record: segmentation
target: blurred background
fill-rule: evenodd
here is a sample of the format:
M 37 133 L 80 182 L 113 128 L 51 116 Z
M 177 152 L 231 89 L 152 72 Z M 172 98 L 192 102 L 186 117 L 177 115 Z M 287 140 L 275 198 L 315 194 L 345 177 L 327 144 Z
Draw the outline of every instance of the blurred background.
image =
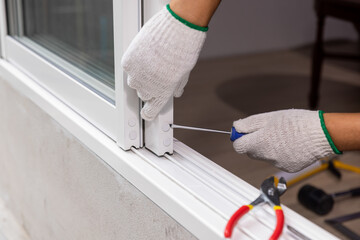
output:
M 182 97 L 175 100 L 175 124 L 223 130 L 229 130 L 235 120 L 254 114 L 270 111 L 293 108 L 310 109 L 311 78 L 320 82 L 317 102 L 313 96 L 312 107 L 327 112 L 360 112 L 360 56 L 360 33 L 359 29 L 360 19 L 360 1 L 309 1 L 288 1 L 284 0 L 256 1 L 245 0 L 243 1 L 224 1 L 218 9 L 209 26 L 208 36 L 199 61 L 192 73 L 188 84 Z M 175 137 L 246 181 L 258 188 L 264 178 L 280 171 L 261 161 L 252 160 L 245 155 L 240 155 L 235 152 L 227 136 L 216 134 L 175 129 Z M 336 203 L 333 210 L 325 216 L 320 216 L 302 206 L 297 199 L 298 190 L 306 184 L 310 184 L 330 193 L 360 186 L 360 175 L 351 171 L 339 170 L 343 176 L 339 179 L 326 170 L 291 186 L 288 192 L 282 197 L 282 201 L 294 210 L 315 222 L 341 238 L 346 237 L 323 222 L 325 219 L 360 211 L 360 198 L 350 198 Z M 360 167 L 360 152 L 349 152 L 339 156 L 340 161 Z M 318 22 L 323 18 L 317 17 L 316 8 L 319 16 L 325 16 L 323 38 L 315 45 L 316 35 L 319 28 Z M 360 234 L 356 226 L 360 225 L 360 220 L 354 220 L 346 224 Z M 320 53 L 322 48 L 326 52 L 338 54 L 340 58 L 328 57 Z M 356 9 L 354 18 L 350 18 Z M 312 54 L 316 49 L 317 55 Z

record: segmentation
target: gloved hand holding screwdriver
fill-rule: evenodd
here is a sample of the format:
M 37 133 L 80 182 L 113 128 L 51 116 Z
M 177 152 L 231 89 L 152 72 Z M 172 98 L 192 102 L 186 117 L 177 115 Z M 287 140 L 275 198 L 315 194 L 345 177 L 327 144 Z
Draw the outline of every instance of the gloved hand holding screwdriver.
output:
M 171 97 L 180 97 L 187 82 L 190 73 L 196 63 L 206 37 L 207 26 L 221 0 L 173 0 L 147 22 L 129 46 L 122 59 L 122 67 L 128 75 L 128 85 L 136 90 L 139 96 L 145 103 L 141 113 L 142 118 L 149 121 L 153 120 Z M 252 158 L 266 161 L 283 170 L 291 172 L 299 171 L 321 158 L 350 150 L 360 150 L 360 114 L 338 114 L 332 113 L 324 114 L 320 111 L 312 111 L 291 109 L 254 115 L 234 122 L 234 127 L 238 133 L 247 133 L 234 142 L 234 148 L 238 153 L 245 154 Z
M 246 153 L 249 157 L 270 162 L 276 167 L 288 172 L 294 172 L 299 171 L 320 159 L 324 157 L 342 153 L 340 151 L 360 150 L 360 113 L 324 113 L 321 111 L 315 111 L 291 109 L 259 114 L 243 119 L 234 122 L 234 126 L 237 132 L 249 133 L 233 142 L 235 150 L 239 153 Z

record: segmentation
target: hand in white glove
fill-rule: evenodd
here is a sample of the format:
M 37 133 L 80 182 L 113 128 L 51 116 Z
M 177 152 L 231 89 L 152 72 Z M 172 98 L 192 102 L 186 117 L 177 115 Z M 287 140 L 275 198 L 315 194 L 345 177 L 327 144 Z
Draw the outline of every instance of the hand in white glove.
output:
M 190 72 L 196 63 L 206 37 L 207 28 L 194 25 L 179 17 L 167 5 L 147 22 L 134 39 L 125 53 L 122 59 L 122 66 L 124 70 L 128 75 L 128 85 L 132 88 L 136 89 L 139 97 L 146 102 L 144 107 L 141 112 L 142 118 L 146 120 L 153 120 L 172 96 L 180 97 L 187 82 Z
M 248 133 L 234 142 L 233 146 L 238 153 L 246 153 L 249 157 L 260 160 L 268 161 L 278 168 L 288 172 L 297 172 L 313 163 L 321 158 L 335 154 L 340 154 L 333 142 L 326 128 L 321 111 L 298 110 L 292 109 L 259 114 L 251 116 L 234 122 L 234 126 L 238 133 Z

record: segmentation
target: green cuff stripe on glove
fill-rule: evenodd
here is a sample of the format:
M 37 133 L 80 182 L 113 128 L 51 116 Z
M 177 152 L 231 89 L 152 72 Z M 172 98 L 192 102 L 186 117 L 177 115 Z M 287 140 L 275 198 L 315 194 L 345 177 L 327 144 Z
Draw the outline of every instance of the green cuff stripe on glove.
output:
M 338 150 L 333 141 L 327 129 L 324 121 L 324 117 L 323 116 L 324 112 L 320 110 L 319 113 L 319 117 L 321 122 L 321 126 L 329 143 L 331 147 L 334 152 L 334 153 L 338 154 L 342 154 L 342 152 Z
M 208 27 L 202 27 L 189 22 L 186 20 L 182 18 L 172 11 L 169 4 L 166 6 L 171 15 L 178 20 L 187 26 L 196 30 L 197 30 L 201 31 L 206 32 L 208 31 Z

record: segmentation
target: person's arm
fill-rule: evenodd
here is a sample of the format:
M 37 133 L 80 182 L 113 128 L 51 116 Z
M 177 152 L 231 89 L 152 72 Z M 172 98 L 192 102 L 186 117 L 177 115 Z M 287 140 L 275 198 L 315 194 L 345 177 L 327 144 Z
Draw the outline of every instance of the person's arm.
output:
M 360 150 L 360 113 L 326 113 L 322 116 L 324 116 L 324 121 L 327 129 L 330 135 L 332 140 L 337 148 L 341 151 Z
M 186 20 L 196 25 L 204 27 L 208 26 L 209 23 L 212 17 L 215 12 L 221 1 L 222 0 L 172 0 L 170 3 L 170 7 L 177 15 Z
M 138 96 L 146 103 L 141 111 L 141 117 L 146 120 L 150 121 L 154 119 L 169 100 L 171 97 L 180 97 L 187 82 L 189 75 L 196 63 L 206 38 L 207 26 L 217 7 L 220 3 L 220 0 L 172 0 L 170 4 L 165 6 L 146 23 L 131 43 L 123 56 L 121 64 L 124 70 L 128 75 L 127 81 L 129 86 L 137 91 Z
M 315 111 L 291 109 L 258 114 L 234 122 L 235 131 L 246 134 L 234 142 L 234 148 L 239 153 L 245 153 L 252 158 L 269 162 L 275 166 L 285 171 L 292 172 L 297 172 L 322 158 L 342 153 L 342 151 L 355 150 L 360 150 L 360 113 L 324 113 L 321 111 Z

